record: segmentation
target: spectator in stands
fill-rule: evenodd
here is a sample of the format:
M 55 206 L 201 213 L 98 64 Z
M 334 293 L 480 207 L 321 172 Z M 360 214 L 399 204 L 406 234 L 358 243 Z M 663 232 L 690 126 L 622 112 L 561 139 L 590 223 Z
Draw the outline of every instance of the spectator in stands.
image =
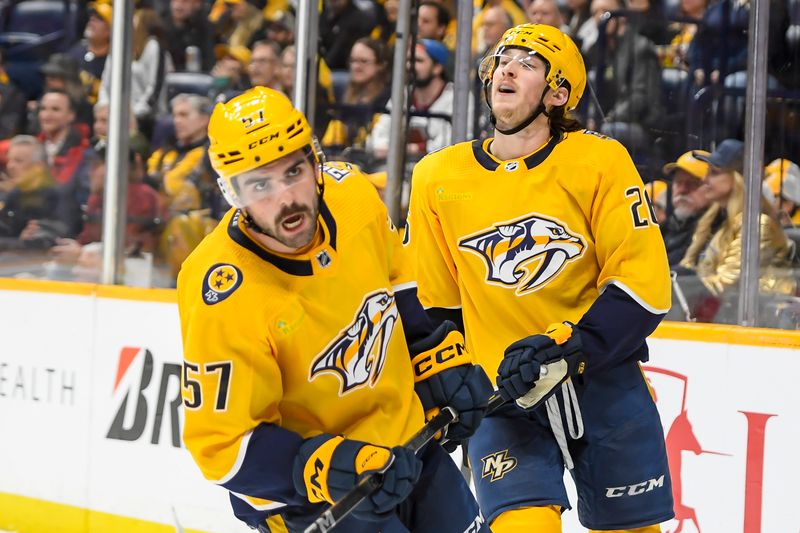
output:
M 385 0 L 382 6 L 383 10 L 379 17 L 377 24 L 370 35 L 371 38 L 385 42 L 391 50 L 393 48 L 396 40 L 396 30 L 399 0 Z
M 530 22 L 536 24 L 544 24 L 556 27 L 569 34 L 570 27 L 566 25 L 557 0 L 532 0 L 528 5 L 526 12 Z
M 453 109 L 453 83 L 447 81 L 444 64 L 447 60 L 448 50 L 441 42 L 424 38 L 416 45 L 414 70 L 415 76 L 412 97 L 412 112 L 441 115 L 436 117 L 412 116 L 409 122 L 407 141 L 407 152 L 415 158 L 419 158 L 432 151 L 440 149 L 450 143 L 451 135 L 451 120 Z M 372 151 L 376 158 L 383 159 L 388 155 L 390 128 L 390 116 L 387 112 L 378 119 L 367 142 L 367 148 Z M 391 108 L 392 103 L 388 102 L 387 108 Z
M 569 33 L 585 57 L 596 42 L 598 37 L 597 23 L 591 12 L 591 0 L 565 0 L 572 14 L 568 22 Z
M 701 189 L 711 204 L 707 211 L 698 221 L 696 230 L 681 266 L 694 270 L 705 288 L 715 297 L 720 297 L 737 288 L 741 270 L 742 213 L 744 204 L 745 184 L 741 172 L 742 164 L 743 142 L 727 138 L 708 156 L 695 153 L 696 158 L 710 164 Z M 761 197 L 760 233 L 760 287 L 763 292 L 788 294 L 794 292 L 795 284 L 788 271 L 789 265 L 790 245 L 766 199 Z
M 670 24 L 669 29 L 674 36 L 669 44 L 665 46 L 657 48 L 662 66 L 667 67 L 674 67 L 681 68 L 685 70 L 689 69 L 687 54 L 692 41 L 707 7 L 708 0 L 681 0 L 680 5 L 679 16 L 696 19 L 698 23 L 691 23 L 683 22 Z
M 180 94 L 173 98 L 171 104 L 175 133 L 175 142 L 158 149 L 150 156 L 147 166 L 147 182 L 159 191 L 170 214 L 199 208 L 203 205 L 206 193 L 211 184 L 203 163 L 206 150 L 207 128 L 213 102 L 207 97 L 191 94 Z
M 93 136 L 90 142 L 91 146 L 97 149 L 105 146 L 108 138 L 109 110 L 109 103 L 99 103 L 94 106 L 94 113 Z M 141 156 L 142 160 L 146 161 L 150 154 L 150 147 L 147 138 L 138 130 L 138 126 L 135 115 L 132 112 L 129 117 L 129 138 L 128 140 L 130 148 Z
M 44 77 L 44 92 L 51 90 L 63 91 L 68 94 L 73 103 L 76 113 L 75 122 L 90 128 L 93 121 L 92 112 L 92 106 L 87 98 L 83 84 L 81 83 L 78 63 L 74 58 L 66 54 L 57 53 L 49 56 L 48 60 L 39 69 Z M 30 102 L 29 107 L 34 115 L 28 119 L 30 134 L 39 134 L 37 117 L 38 113 L 37 102 Z
M 653 43 L 629 26 L 625 17 L 614 17 L 605 25 L 606 53 L 603 74 L 600 104 L 604 113 L 600 131 L 618 140 L 630 150 L 645 148 L 650 142 L 649 129 L 659 125 L 663 116 L 663 107 L 661 103 L 661 69 Z M 621 0 L 592 0 L 592 15 L 598 24 L 604 12 L 622 9 Z M 590 130 L 597 127 L 591 119 L 588 123 Z M 594 50 L 589 55 L 594 56 Z
M 35 241 L 42 227 L 38 227 L 26 237 L 20 235 L 31 220 L 53 219 L 57 214 L 59 202 L 59 191 L 47 167 L 45 149 L 36 138 L 28 135 L 17 135 L 11 139 L 8 151 L 6 190 L 5 200 L 0 208 L 0 249 L 21 247 L 21 240 Z
M 787 159 L 774 159 L 765 169 L 765 186 L 774 199 L 774 205 L 778 212 L 779 219 L 784 228 L 792 228 L 800 226 L 800 166 Z
M 293 93 L 295 81 L 296 51 L 294 44 L 285 48 L 282 52 L 280 58 L 281 63 L 279 81 L 284 93 L 291 99 L 293 98 Z
M 125 246 L 128 254 L 133 248 L 138 252 L 155 252 L 157 245 L 159 233 L 162 223 L 162 210 L 159 196 L 155 190 L 143 182 L 144 170 L 143 162 L 138 153 L 130 151 L 126 206 Z M 92 249 L 92 243 L 99 243 L 102 239 L 102 228 L 105 178 L 106 168 L 106 150 L 103 146 L 91 156 L 90 175 L 91 191 L 85 211 L 85 222 L 82 230 L 76 238 L 59 238 L 49 251 L 60 268 L 69 270 L 81 263 L 80 258 L 86 252 Z
M 387 45 L 382 41 L 366 37 L 358 40 L 354 45 L 349 58 L 350 76 L 342 98 L 335 110 L 322 139 L 322 144 L 331 154 L 346 147 L 363 148 L 367 137 L 378 114 L 382 112 L 390 98 L 389 73 L 389 53 Z
M 482 4 L 481 10 L 477 12 L 473 18 L 473 26 L 472 49 L 473 55 L 478 54 L 482 49 L 496 43 L 481 42 L 482 28 L 484 19 L 488 11 L 494 7 L 498 6 L 502 7 L 512 20 L 512 27 L 527 22 L 527 16 L 518 3 L 513 0 L 485 0 Z
M 164 83 L 165 74 L 173 70 L 172 60 L 168 56 L 164 41 L 162 25 L 153 9 L 140 9 L 135 12 L 133 19 L 133 39 L 131 71 L 131 85 L 130 102 L 140 130 L 149 138 L 157 115 L 166 112 L 166 87 Z M 108 103 L 110 87 L 112 58 L 106 62 L 106 67 L 103 73 L 99 101 Z
M 272 88 L 277 90 L 281 90 L 280 79 L 280 72 L 281 68 L 280 61 L 280 46 L 274 41 L 261 40 L 254 43 L 252 47 L 252 51 L 249 62 L 247 66 L 247 72 L 251 86 L 262 86 Z
M 671 209 L 666 218 L 662 220 L 660 227 L 667 251 L 670 266 L 675 266 L 683 259 L 690 244 L 700 217 L 704 214 L 710 203 L 701 185 L 708 171 L 708 163 L 697 159 L 696 155 L 707 157 L 709 153 L 701 150 L 685 152 L 674 162 L 666 164 L 663 168 L 663 173 L 671 182 Z
M 361 9 L 351 0 L 325 0 L 323 11 L 320 16 L 320 32 L 321 54 L 330 69 L 337 70 L 343 70 L 347 68 L 347 61 L 354 42 L 362 37 L 368 36 L 375 26 L 376 21 L 372 14 Z
M 225 44 L 220 44 L 215 47 L 217 61 L 210 73 L 214 78 L 214 96 L 220 101 L 226 101 L 245 90 L 249 85 L 246 73 L 251 60 L 251 51 L 245 47 L 239 46 L 229 46 Z
M 24 130 L 26 121 L 26 97 L 10 79 L 5 68 L 5 63 L 4 52 L 0 48 L 0 140 L 7 139 L 16 135 Z
M 482 58 L 484 54 L 495 46 L 506 30 L 512 27 L 512 18 L 502 5 L 496 5 L 487 9 L 483 17 L 478 44 L 478 58 Z
M 187 70 L 187 48 L 193 47 L 199 55 L 201 70 L 206 72 L 210 71 L 215 62 L 214 51 L 215 40 L 213 30 L 210 24 L 200 8 L 203 5 L 194 6 L 192 0 L 170 0 L 170 15 L 165 22 L 165 34 L 169 36 L 166 45 L 171 57 L 174 66 L 177 71 Z
M 295 18 L 289 11 L 281 10 L 275 13 L 274 18 L 268 18 L 263 28 L 255 33 L 251 39 L 251 44 L 260 40 L 265 40 L 277 43 L 283 50 L 294 43 L 294 36 Z
M 89 103 L 93 105 L 97 101 L 102 75 L 107 57 L 110 51 L 110 42 L 112 18 L 112 6 L 107 3 L 91 3 L 88 12 L 89 17 L 83 32 L 84 39 L 73 46 L 69 51 L 69 55 L 77 60 L 80 73 L 80 79 L 84 87 Z
M 632 12 L 628 17 L 628 24 L 635 28 L 637 32 L 644 36 L 656 45 L 666 45 L 671 39 L 671 35 L 669 30 L 663 3 L 663 0 L 627 0 L 627 9 Z
M 693 74 L 695 83 L 699 88 L 710 83 L 714 84 L 724 82 L 727 87 L 744 87 L 747 58 L 748 29 L 750 9 L 750 0 L 721 0 L 710 5 L 703 15 L 702 22 L 689 48 L 688 55 L 689 66 Z M 771 0 L 770 4 L 768 56 L 769 88 L 777 88 L 779 84 L 776 76 L 784 62 L 786 54 L 786 46 L 785 37 L 788 20 L 785 1 Z M 734 73 L 742 73 L 729 80 L 725 77 Z M 725 13 L 729 15 L 725 21 Z
M 254 35 L 263 28 L 265 20 L 260 10 L 246 0 L 216 0 L 212 8 L 208 18 L 214 28 L 218 40 L 232 46 L 248 47 Z
M 652 205 L 655 216 L 655 222 L 660 225 L 667 219 L 667 199 L 668 185 L 664 180 L 656 179 L 649 182 L 645 183 L 645 191 L 649 198 Z
M 56 89 L 49 89 L 42 97 L 38 113 L 39 127 L 40 131 L 39 139 L 44 145 L 48 166 L 56 182 L 63 185 L 68 183 L 75 177 L 84 161 L 85 150 L 89 147 L 87 129 L 75 125 L 75 103 L 65 91 Z
M 451 18 L 450 14 L 444 6 L 437 2 L 427 0 L 420 3 L 417 18 L 417 39 L 431 39 L 439 41 L 443 41 L 445 37 Z

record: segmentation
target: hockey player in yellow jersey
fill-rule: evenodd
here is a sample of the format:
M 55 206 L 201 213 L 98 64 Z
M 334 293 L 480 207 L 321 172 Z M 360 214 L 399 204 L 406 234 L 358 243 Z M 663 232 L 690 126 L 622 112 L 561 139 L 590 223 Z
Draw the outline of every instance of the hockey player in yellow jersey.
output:
M 462 322 L 468 349 L 496 383 L 507 403 L 485 418 L 467 446 L 480 505 L 494 533 L 524 532 L 551 533 L 561 531 L 561 513 L 570 508 L 563 480 L 565 465 L 577 484 L 579 521 L 592 531 L 659 532 L 658 523 L 672 518 L 672 497 L 662 426 L 639 364 L 649 358 L 645 340 L 670 308 L 670 284 L 664 245 L 641 180 L 625 148 L 616 141 L 583 129 L 568 113 L 577 106 L 586 85 L 586 72 L 579 50 L 568 36 L 552 26 L 526 24 L 510 29 L 484 59 L 479 70 L 495 128 L 494 138 L 458 144 L 426 156 L 414 167 L 406 240 L 415 253 L 419 299 L 432 316 Z
M 302 531 L 328 505 L 352 490 L 364 474 L 389 465 L 381 486 L 346 518 L 339 530 L 355 532 L 394 532 L 489 531 L 460 472 L 439 445 L 430 444 L 417 455 L 400 445 L 424 425 L 425 416 L 448 404 L 460 415 L 446 432 L 453 440 L 469 436 L 481 421 L 492 386 L 487 376 L 463 349 L 464 339 L 451 323 L 434 328 L 416 297 L 416 290 L 400 237 L 375 189 L 357 168 L 345 163 L 324 164 L 305 117 L 279 92 L 259 86 L 215 108 L 209 123 L 210 161 L 219 175 L 218 184 L 232 208 L 182 265 L 177 286 L 184 351 L 182 389 L 185 412 L 184 442 L 206 478 L 230 490 L 235 515 L 259 531 Z

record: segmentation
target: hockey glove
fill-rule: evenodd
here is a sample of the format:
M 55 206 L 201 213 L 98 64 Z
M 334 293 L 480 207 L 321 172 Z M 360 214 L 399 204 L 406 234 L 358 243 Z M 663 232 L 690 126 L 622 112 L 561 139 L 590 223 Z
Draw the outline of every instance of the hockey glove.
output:
M 293 466 L 293 480 L 295 489 L 312 503 L 333 503 L 352 490 L 365 475 L 389 467 L 384 473 L 381 487 L 364 500 L 352 513 L 357 519 L 368 521 L 382 521 L 390 516 L 397 505 L 408 497 L 421 474 L 423 463 L 411 450 L 398 446 L 391 449 L 341 437 L 323 434 L 306 441 L 301 447 Z
M 491 382 L 481 367 L 473 364 L 471 356 L 465 349 L 463 336 L 452 321 L 445 321 L 432 333 L 426 338 L 412 344 L 410 348 L 415 377 L 415 390 L 422 403 L 428 420 L 437 414 L 442 407 L 451 406 L 458 414 L 458 421 L 447 428 L 447 436 L 450 443 L 447 447 L 455 449 L 458 441 L 466 439 L 474 433 L 486 412 L 489 397 L 494 392 Z
M 555 391 L 557 386 L 573 375 L 584 373 L 586 366 L 586 361 L 582 353 L 582 348 L 579 333 L 567 322 L 549 326 L 546 333 L 530 336 L 509 345 L 499 366 L 497 379 L 498 391 L 506 401 L 515 400 L 522 408 L 535 408 L 548 398 Z

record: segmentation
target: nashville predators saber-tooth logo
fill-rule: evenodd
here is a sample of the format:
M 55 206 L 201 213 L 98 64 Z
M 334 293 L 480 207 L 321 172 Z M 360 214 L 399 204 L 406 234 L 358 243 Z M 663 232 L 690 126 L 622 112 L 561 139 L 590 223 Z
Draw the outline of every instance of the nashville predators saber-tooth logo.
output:
M 380 291 L 366 297 L 351 324 L 341 331 L 338 337 L 313 362 L 310 370 L 309 381 L 315 379 L 320 373 L 329 372 L 338 375 L 342 382 L 340 393 L 342 395 L 357 387 L 367 384 L 373 386 L 377 383 L 384 365 L 389 344 L 395 324 L 399 318 L 394 296 L 385 291 Z
M 567 263 L 580 257 L 586 248 L 585 239 L 581 236 L 571 232 L 565 223 L 537 214 L 532 214 L 516 220 L 494 225 L 493 228 L 465 238 L 459 242 L 459 247 L 479 255 L 486 261 L 488 271 L 486 281 L 516 289 L 518 295 L 539 289 L 557 275 Z

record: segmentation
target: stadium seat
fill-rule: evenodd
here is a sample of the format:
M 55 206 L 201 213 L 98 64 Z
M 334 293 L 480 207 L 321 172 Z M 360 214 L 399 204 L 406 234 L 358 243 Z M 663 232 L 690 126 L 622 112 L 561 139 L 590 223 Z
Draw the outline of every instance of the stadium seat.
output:
M 182 93 L 195 94 L 207 96 L 212 92 L 214 82 L 214 78 L 209 74 L 201 72 L 172 72 L 166 74 L 165 81 L 168 102 L 175 96 Z

